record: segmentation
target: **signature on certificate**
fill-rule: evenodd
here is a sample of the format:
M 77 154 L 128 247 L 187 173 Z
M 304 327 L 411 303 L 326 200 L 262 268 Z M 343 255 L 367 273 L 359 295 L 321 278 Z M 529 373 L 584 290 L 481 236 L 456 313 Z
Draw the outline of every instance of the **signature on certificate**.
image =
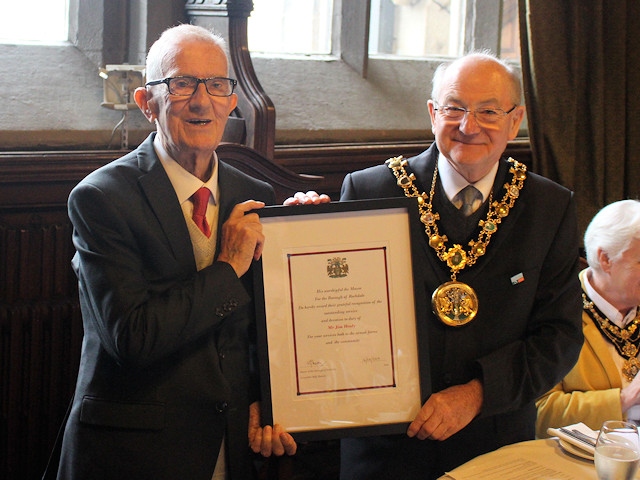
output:
M 311 359 L 306 362 L 307 367 L 312 368 L 321 368 L 327 365 L 325 360 L 317 360 Z
M 362 362 L 365 364 L 369 364 L 378 363 L 382 361 L 383 360 L 381 356 L 366 356 L 362 358 Z

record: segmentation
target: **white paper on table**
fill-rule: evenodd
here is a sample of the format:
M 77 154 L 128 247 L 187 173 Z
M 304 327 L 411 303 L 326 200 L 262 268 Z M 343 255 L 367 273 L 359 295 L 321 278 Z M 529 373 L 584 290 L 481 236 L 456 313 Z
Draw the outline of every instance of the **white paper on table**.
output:
M 458 467 L 445 475 L 440 479 L 455 480 L 493 480 L 498 479 L 521 480 L 538 480 L 542 479 L 565 480 L 575 480 L 596 479 L 596 474 L 593 462 L 573 457 L 563 452 L 555 439 L 543 439 L 523 442 L 503 447 L 497 450 L 480 456 Z
M 449 472 L 445 478 L 457 480 L 493 480 L 498 479 L 521 480 L 538 480 L 543 479 L 566 480 L 584 480 L 584 473 L 572 471 L 571 467 L 554 461 L 554 458 L 540 458 L 539 453 L 528 454 L 521 452 L 510 452 L 506 451 L 503 455 L 495 456 L 489 461 L 480 463 L 476 462 L 456 468 L 453 472 Z

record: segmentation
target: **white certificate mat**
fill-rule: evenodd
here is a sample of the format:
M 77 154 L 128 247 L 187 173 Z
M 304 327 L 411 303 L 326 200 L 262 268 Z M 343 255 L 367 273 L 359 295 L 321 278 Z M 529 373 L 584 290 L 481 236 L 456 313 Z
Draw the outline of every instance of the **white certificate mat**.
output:
M 265 423 L 280 424 L 301 439 L 328 438 L 346 436 L 403 432 L 420 409 L 424 393 L 420 376 L 412 259 L 412 214 L 417 218 L 414 199 L 389 199 L 384 201 L 342 202 L 317 206 L 275 207 L 259 211 L 266 240 L 258 276 L 256 295 Z

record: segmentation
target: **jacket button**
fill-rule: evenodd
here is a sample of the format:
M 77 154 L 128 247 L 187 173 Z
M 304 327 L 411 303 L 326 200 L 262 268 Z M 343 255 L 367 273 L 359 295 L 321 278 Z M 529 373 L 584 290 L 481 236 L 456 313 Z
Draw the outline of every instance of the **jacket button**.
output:
M 228 407 L 228 403 L 225 401 L 218 401 L 220 402 L 216 402 L 215 407 L 217 412 L 220 413 L 224 412 L 227 408 Z

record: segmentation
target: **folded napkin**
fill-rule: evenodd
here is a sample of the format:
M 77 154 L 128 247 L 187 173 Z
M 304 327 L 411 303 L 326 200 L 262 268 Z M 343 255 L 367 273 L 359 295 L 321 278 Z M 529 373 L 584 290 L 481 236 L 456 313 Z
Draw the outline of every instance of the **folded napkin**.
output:
M 547 431 L 548 434 L 559 438 L 564 441 L 572 445 L 593 455 L 595 450 L 595 443 L 599 432 L 591 429 L 583 423 L 578 423 L 559 428 L 548 428 Z M 589 438 L 583 438 L 580 434 L 581 434 Z

